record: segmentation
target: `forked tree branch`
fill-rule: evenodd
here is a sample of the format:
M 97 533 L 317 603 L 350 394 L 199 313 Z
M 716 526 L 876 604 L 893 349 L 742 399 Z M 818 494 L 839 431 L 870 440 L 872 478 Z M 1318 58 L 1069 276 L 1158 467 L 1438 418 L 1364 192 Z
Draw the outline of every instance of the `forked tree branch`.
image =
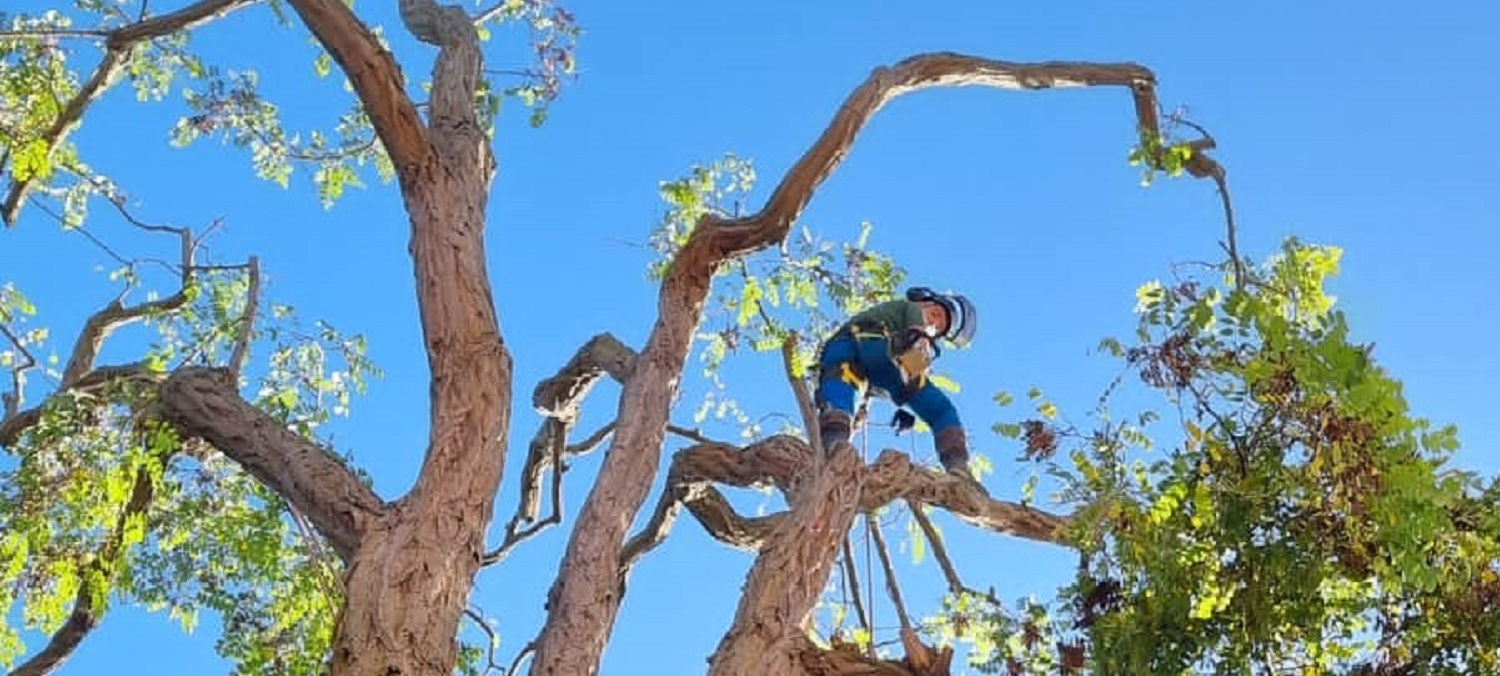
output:
M 41 137 L 50 158 L 78 125 L 89 106 L 111 86 L 130 59 L 130 53 L 140 42 L 169 35 L 179 31 L 188 30 L 223 16 L 237 9 L 253 4 L 257 0 L 202 0 L 179 10 L 100 33 L 105 43 L 105 52 L 92 74 L 65 105 L 57 118 Z M 33 182 L 31 178 L 13 181 L 0 205 L 0 218 L 8 226 L 13 226 Z
M 699 444 L 676 452 L 665 488 L 649 524 L 626 544 L 626 561 L 633 562 L 662 542 L 679 508 L 685 505 L 714 538 L 741 549 L 758 549 L 786 512 L 756 517 L 740 516 L 714 487 L 714 483 L 743 488 L 771 484 L 787 493 L 794 479 L 811 468 L 811 450 L 804 440 L 778 434 L 740 449 L 726 444 Z M 888 449 L 862 471 L 867 475 L 859 500 L 860 511 L 872 511 L 899 499 L 914 505 L 930 505 L 947 510 L 966 523 L 990 531 L 1053 544 L 1066 544 L 1062 531 L 1071 519 L 1011 502 L 992 499 L 972 483 L 914 465 L 905 454 Z
M 555 375 L 537 384 L 533 392 L 533 406 L 546 417 L 531 441 L 520 479 L 521 492 L 515 513 L 507 524 L 506 533 L 500 545 L 483 555 L 483 565 L 498 564 L 510 550 L 547 527 L 561 522 L 561 462 L 593 450 L 613 432 L 616 423 L 611 423 L 578 444 L 566 446 L 566 438 L 578 416 L 583 401 L 598 381 L 606 374 L 623 383 L 633 368 L 636 353 L 608 333 L 597 335 L 585 343 Z M 539 522 L 543 479 L 548 468 L 553 470 L 551 513 Z

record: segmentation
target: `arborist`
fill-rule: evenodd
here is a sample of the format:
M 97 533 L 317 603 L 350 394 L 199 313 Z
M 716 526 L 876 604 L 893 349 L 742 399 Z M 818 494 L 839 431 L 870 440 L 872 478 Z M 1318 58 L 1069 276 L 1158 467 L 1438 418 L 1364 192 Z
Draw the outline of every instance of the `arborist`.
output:
M 939 339 L 961 349 L 971 343 L 977 328 L 976 308 L 964 295 L 936 292 L 924 286 L 907 289 L 905 298 L 879 303 L 853 316 L 823 343 L 819 357 L 819 374 L 816 398 L 819 409 L 820 442 L 826 454 L 837 442 L 849 442 L 858 409 L 866 405 L 868 397 L 885 396 L 899 407 L 894 422 L 898 433 L 910 428 L 916 420 L 903 407 L 908 407 L 933 431 L 935 449 L 945 470 L 969 480 L 966 434 L 952 401 L 930 380 L 929 373 L 933 360 L 941 355 Z

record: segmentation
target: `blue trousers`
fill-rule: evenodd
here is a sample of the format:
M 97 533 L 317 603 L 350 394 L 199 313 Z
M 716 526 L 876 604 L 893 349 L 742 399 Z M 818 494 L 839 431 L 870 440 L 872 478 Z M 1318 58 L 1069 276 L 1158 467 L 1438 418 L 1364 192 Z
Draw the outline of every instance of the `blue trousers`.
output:
M 853 415 L 863 396 L 888 396 L 897 406 L 909 406 L 914 414 L 936 432 L 961 425 L 957 410 L 945 393 L 924 376 L 913 387 L 902 381 L 900 371 L 891 356 L 889 341 L 883 338 L 857 338 L 841 335 L 825 343 L 819 362 L 820 373 L 816 395 L 817 404 Z

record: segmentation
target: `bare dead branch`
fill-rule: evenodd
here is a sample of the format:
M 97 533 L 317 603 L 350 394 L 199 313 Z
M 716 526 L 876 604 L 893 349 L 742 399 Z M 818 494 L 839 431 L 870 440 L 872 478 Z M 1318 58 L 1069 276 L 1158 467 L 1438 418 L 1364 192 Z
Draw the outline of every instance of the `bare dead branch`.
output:
M 293 432 L 240 397 L 235 380 L 227 370 L 185 366 L 170 375 L 160 389 L 161 417 L 176 427 L 184 436 L 201 438 L 232 459 L 267 486 L 283 496 L 316 526 L 347 564 L 369 525 L 388 510 L 380 498 L 333 454 Z
M 548 464 L 552 469 L 551 478 L 551 514 L 537 522 L 534 511 L 528 518 L 526 513 L 528 500 L 536 502 L 534 491 L 529 490 L 534 484 L 523 485 L 523 495 L 516 514 L 507 525 L 505 536 L 498 547 L 484 555 L 482 565 L 493 565 L 503 561 L 513 548 L 551 526 L 561 523 L 561 484 L 564 471 L 563 454 L 567 425 L 556 419 L 547 419 L 542 427 L 547 431 L 539 434 L 549 459 Z M 538 452 L 528 456 L 528 466 L 532 458 L 539 457 Z M 521 526 L 530 520 L 530 526 Z
M 249 356 L 249 348 L 254 332 L 254 324 L 258 306 L 260 287 L 260 270 L 258 256 L 251 255 L 248 260 L 249 270 L 249 279 L 245 307 L 240 322 L 240 327 L 229 363 L 232 374 L 238 379 L 244 368 Z
M 131 50 L 140 42 L 196 27 L 250 4 L 256 0 L 201 0 L 180 10 L 111 30 L 104 34 L 105 52 L 91 75 L 68 102 L 41 139 L 47 146 L 47 155 L 49 159 L 79 124 L 88 107 L 112 85 L 129 59 Z M 12 181 L 4 200 L 0 202 L 0 218 L 9 227 L 15 224 L 21 207 L 32 185 L 32 179 Z
M 700 226 L 707 225 L 714 232 L 712 245 L 725 255 L 755 250 L 783 238 L 818 186 L 842 163 L 860 130 L 877 111 L 897 96 L 932 87 L 979 86 L 1016 90 L 1029 90 L 1075 87 L 1122 87 L 1132 90 L 1139 130 L 1160 136 L 1154 73 L 1145 67 L 1130 63 L 1109 64 L 1073 62 L 1018 63 L 950 53 L 918 55 L 889 67 L 878 68 L 845 101 L 826 130 L 786 174 L 760 212 L 743 218 L 727 219 L 710 214 Z M 1207 155 L 1197 153 L 1204 168 L 1213 162 Z
M 37 360 L 21 339 L 6 323 L 0 322 L 0 332 L 13 346 L 19 354 L 20 359 L 11 369 L 12 390 L 0 396 L 0 403 L 4 404 L 0 411 L 0 430 L 4 429 L 6 421 L 17 415 L 20 406 L 24 403 L 26 373 L 37 366 Z M 0 433 L 0 443 L 4 443 L 5 436 Z
M 502 543 L 484 555 L 482 563 L 487 566 L 499 563 L 512 548 L 550 526 L 561 522 L 561 473 L 566 469 L 560 462 L 591 451 L 613 432 L 616 423 L 611 422 L 577 445 L 566 445 L 566 439 L 585 397 L 606 373 L 622 382 L 629 374 L 636 356 L 635 352 L 608 333 L 597 335 L 582 345 L 555 375 L 537 384 L 533 392 L 533 406 L 546 417 L 531 441 L 520 479 L 521 493 L 515 513 L 508 523 Z M 551 515 L 539 522 L 541 493 L 544 474 L 549 468 L 553 470 Z
M 873 637 L 873 621 L 866 609 L 860 589 L 860 581 L 857 571 L 857 567 L 853 559 L 853 552 L 848 534 L 846 534 L 841 547 L 841 556 L 846 585 L 850 591 L 852 601 L 861 627 Z
M 344 3 L 337 0 L 291 0 L 290 4 L 348 77 L 370 118 L 372 125 L 399 173 L 406 174 L 424 163 L 430 151 L 423 124 L 404 88 L 404 76 L 394 58 Z
M 496 631 L 480 613 L 470 608 L 466 608 L 464 613 L 487 637 L 487 664 L 484 672 L 485 676 L 496 672 L 507 673 L 496 660 L 495 648 L 499 643 L 499 637 Z
M 907 498 L 906 504 L 930 545 L 948 584 L 950 592 L 957 594 L 966 590 L 948 553 L 943 539 L 925 512 L 924 506 Z
M 195 248 L 190 230 L 182 229 L 177 233 L 181 241 L 182 283 L 178 290 L 168 297 L 127 307 L 117 300 L 95 313 L 86 320 L 63 371 L 60 389 L 69 388 L 83 375 L 91 370 L 104 341 L 116 329 L 153 315 L 168 314 L 179 311 L 186 306 L 190 298 L 189 292 Z
M 897 612 L 900 626 L 904 631 L 911 628 L 910 620 L 904 603 L 886 542 L 883 536 L 878 520 L 873 512 L 865 512 L 865 524 L 873 542 L 885 576 L 887 591 Z

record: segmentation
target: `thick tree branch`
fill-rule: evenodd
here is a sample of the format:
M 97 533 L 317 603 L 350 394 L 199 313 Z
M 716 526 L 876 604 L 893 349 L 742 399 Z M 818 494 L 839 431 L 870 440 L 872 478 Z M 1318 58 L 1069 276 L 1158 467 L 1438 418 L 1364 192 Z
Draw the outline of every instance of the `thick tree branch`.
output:
M 369 525 L 387 511 L 380 498 L 334 455 L 295 433 L 241 398 L 231 375 L 224 369 L 185 367 L 171 374 L 161 388 L 161 416 L 187 437 L 202 438 L 242 466 L 245 470 L 284 497 L 313 523 L 347 564 Z
M 546 416 L 572 421 L 576 419 L 579 405 L 603 374 L 607 374 L 620 383 L 626 382 L 633 372 L 637 356 L 633 350 L 608 333 L 595 336 L 585 343 L 554 376 L 539 383 L 533 391 L 532 401 L 537 411 Z
M 718 483 L 740 487 L 748 487 L 773 484 L 787 494 L 798 471 L 811 462 L 805 442 L 786 436 L 774 436 L 751 444 L 742 451 L 732 445 L 716 442 L 703 442 L 675 453 L 665 487 L 647 524 L 626 542 L 621 551 L 620 571 L 621 577 L 646 554 L 664 542 L 682 506 L 686 506 L 712 537 L 733 547 L 756 550 L 781 520 L 781 514 L 762 517 L 746 517 L 739 515 L 713 484 Z
M 938 53 L 914 56 L 890 67 L 879 68 L 847 98 L 828 127 L 783 178 L 763 208 L 753 215 L 732 219 L 709 215 L 699 227 L 709 226 L 714 232 L 712 245 L 725 256 L 752 251 L 784 237 L 818 186 L 841 164 L 862 128 L 887 102 L 903 94 L 934 87 L 979 86 L 1016 90 L 1082 87 L 1123 87 L 1132 90 L 1138 129 L 1144 133 L 1160 136 L 1154 73 L 1142 66 L 1125 62 L 1112 64 L 1071 62 L 1018 63 L 950 53 Z M 1195 175 L 1218 165 L 1204 153 L 1194 153 L 1198 163 L 1189 170 Z
M 397 62 L 345 3 L 338 0 L 289 0 L 295 11 L 349 78 L 371 121 L 373 127 L 398 171 L 404 178 L 411 169 L 424 163 L 430 151 L 422 122 L 414 105 L 404 89 L 404 77 Z
M 140 42 L 191 29 L 253 3 L 257 0 L 202 0 L 174 12 L 141 21 L 102 33 L 105 43 L 105 52 L 95 70 L 63 108 L 61 113 L 41 138 L 46 145 L 49 159 L 79 124 L 88 107 L 111 86 L 129 60 L 131 50 Z M 0 207 L 0 218 L 9 226 L 13 226 L 32 184 L 32 179 L 13 181 Z
M 633 538 L 627 549 L 646 547 L 645 541 L 665 537 L 665 533 L 647 536 L 652 526 L 660 526 L 661 514 L 672 513 L 680 501 L 694 514 L 713 537 L 739 548 L 760 549 L 765 534 L 785 512 L 750 519 L 739 515 L 712 488 L 712 483 L 746 487 L 772 483 L 787 492 L 794 478 L 808 469 L 812 453 L 805 441 L 789 436 L 774 436 L 746 447 L 743 451 L 726 444 L 702 444 L 683 449 L 674 456 L 667 486 L 647 530 Z M 914 465 L 905 454 L 887 449 L 863 472 L 867 474 L 859 501 L 860 511 L 873 511 L 897 499 L 944 508 L 971 525 L 991 531 L 1054 544 L 1065 544 L 1062 531 L 1070 518 L 991 498 L 972 483 Z

